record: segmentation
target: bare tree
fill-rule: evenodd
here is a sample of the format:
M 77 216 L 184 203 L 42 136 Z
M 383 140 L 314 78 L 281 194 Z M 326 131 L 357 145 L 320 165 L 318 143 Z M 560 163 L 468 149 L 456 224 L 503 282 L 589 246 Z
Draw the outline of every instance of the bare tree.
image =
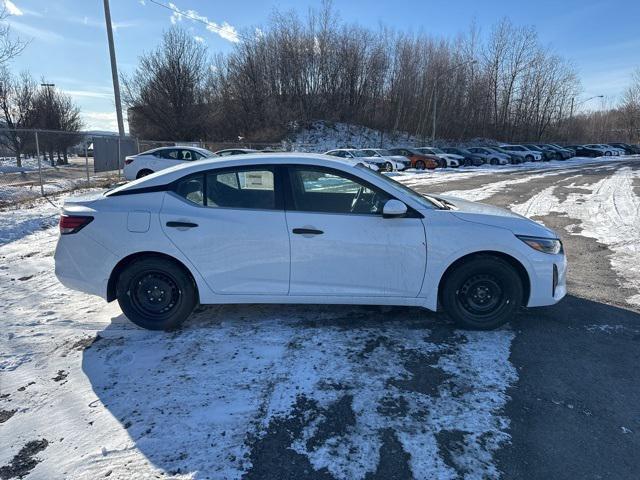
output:
M 158 139 L 173 138 L 184 140 L 197 140 L 203 134 L 203 126 L 208 113 L 204 105 L 205 87 L 210 70 L 211 63 L 205 47 L 197 42 L 185 30 L 174 27 L 163 35 L 161 45 L 155 50 L 140 57 L 139 65 L 133 75 L 123 77 L 123 97 L 131 116 L 130 122 L 133 132 L 139 136 Z
M 31 134 L 17 131 L 14 129 L 24 129 L 33 128 L 36 120 L 35 110 L 35 100 L 38 88 L 36 83 L 30 75 L 25 72 L 14 78 L 7 69 L 3 68 L 0 72 L 0 120 L 7 129 L 0 136 L 0 144 L 5 145 L 15 154 L 18 168 L 22 166 L 21 158 Z
M 0 66 L 5 65 L 8 61 L 17 56 L 23 51 L 27 44 L 18 37 L 14 36 L 10 26 L 6 21 L 10 14 L 4 1 L 0 9 Z

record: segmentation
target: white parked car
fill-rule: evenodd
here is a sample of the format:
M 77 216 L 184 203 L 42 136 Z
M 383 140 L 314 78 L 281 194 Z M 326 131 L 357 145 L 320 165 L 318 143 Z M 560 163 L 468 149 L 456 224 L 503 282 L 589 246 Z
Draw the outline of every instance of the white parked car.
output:
M 500 148 L 512 154 L 520 157 L 524 160 L 522 161 L 531 162 L 543 161 L 543 156 L 542 152 L 532 150 L 522 145 L 501 145 Z
M 387 167 L 382 159 L 376 156 L 369 156 L 362 151 L 362 150 L 350 148 L 345 148 L 343 149 L 336 149 L 325 152 L 324 155 L 327 155 L 344 159 L 356 164 L 359 163 L 364 163 L 370 168 L 377 170 L 386 169 Z
M 125 315 L 137 325 L 151 329 L 171 329 L 187 318 L 196 304 L 253 303 L 363 304 L 420 306 L 434 311 L 441 305 L 463 328 L 492 329 L 514 318 L 521 306 L 553 305 L 565 295 L 566 260 L 559 237 L 546 227 L 504 209 L 454 198 L 423 196 L 387 176 L 351 162 L 313 154 L 256 154 L 235 158 L 187 163 L 88 198 L 66 198 L 60 221 L 60 235 L 55 254 L 55 274 L 65 286 L 113 301 L 117 299 Z
M 257 153 L 258 151 L 254 149 L 242 148 L 227 148 L 229 149 L 224 149 L 213 152 L 218 156 L 226 156 L 241 155 L 253 153 Z
M 215 157 L 214 153 L 208 150 L 197 147 L 191 147 L 173 146 L 171 147 L 160 147 L 137 154 L 126 157 L 123 171 L 124 175 L 127 180 L 134 180 L 167 168 L 183 163 Z
M 483 158 L 485 164 L 496 165 L 505 165 L 510 164 L 511 161 L 508 155 L 499 152 L 488 148 L 482 147 L 471 147 L 467 149 L 470 151 L 470 152 Z
M 455 154 L 447 153 L 440 149 L 435 147 L 419 147 L 414 149 L 424 154 L 434 155 L 441 159 L 443 162 L 442 166 L 457 168 L 463 163 L 464 157 L 460 155 Z
M 405 170 L 407 163 L 407 158 L 400 155 L 395 155 L 386 149 L 372 148 L 360 149 L 360 151 L 368 157 L 379 158 L 381 159 L 381 169 L 388 172 L 396 170 L 397 171 Z

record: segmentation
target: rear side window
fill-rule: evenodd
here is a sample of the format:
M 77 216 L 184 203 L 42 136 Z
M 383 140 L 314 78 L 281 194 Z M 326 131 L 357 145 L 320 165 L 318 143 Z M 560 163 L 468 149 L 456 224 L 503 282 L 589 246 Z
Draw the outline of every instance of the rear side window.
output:
M 204 205 L 204 175 L 199 175 L 191 177 L 182 180 L 178 183 L 175 190 L 176 194 L 190 202 L 200 206 Z
M 206 206 L 211 207 L 262 209 L 275 209 L 275 192 L 273 171 L 263 169 L 259 170 L 228 171 L 221 173 L 209 172 L 206 177 Z

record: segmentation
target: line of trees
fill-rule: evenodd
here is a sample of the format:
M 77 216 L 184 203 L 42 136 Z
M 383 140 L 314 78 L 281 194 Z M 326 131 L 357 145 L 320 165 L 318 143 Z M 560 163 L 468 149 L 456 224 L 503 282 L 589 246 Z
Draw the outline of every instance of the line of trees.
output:
M 195 41 L 187 31 L 174 27 L 166 33 L 157 49 L 142 56 L 137 70 L 123 79 L 125 104 L 129 107 L 130 127 L 135 134 L 147 138 L 171 138 L 178 134 L 182 140 L 246 138 L 269 141 L 277 140 L 290 131 L 291 125 L 319 119 L 358 123 L 385 131 L 400 130 L 426 139 L 431 137 L 433 110 L 437 110 L 437 137 L 458 140 L 476 137 L 489 137 L 507 140 L 557 139 L 567 136 L 571 102 L 580 90 L 579 80 L 571 64 L 542 46 L 533 27 L 519 27 L 504 19 L 497 23 L 485 38 L 476 25 L 452 40 L 417 34 L 400 33 L 384 27 L 374 30 L 341 22 L 328 2 L 320 9 L 301 19 L 295 12 L 275 13 L 265 27 L 246 33 L 230 54 L 211 57 L 203 45 Z
M 0 9 L 0 127 L 0 144 L 15 155 L 18 167 L 22 167 L 22 155 L 26 153 L 35 153 L 36 148 L 33 133 L 16 131 L 15 129 L 39 129 L 69 132 L 64 134 L 44 133 L 38 137 L 41 152 L 48 156 L 51 165 L 68 163 L 68 149 L 78 143 L 82 138 L 79 131 L 83 128 L 79 109 L 73 102 L 71 97 L 42 82 L 44 87 L 40 86 L 28 72 L 13 74 L 9 68 L 9 62 L 23 51 L 27 44 L 13 35 L 6 20 L 9 15 L 5 4 Z

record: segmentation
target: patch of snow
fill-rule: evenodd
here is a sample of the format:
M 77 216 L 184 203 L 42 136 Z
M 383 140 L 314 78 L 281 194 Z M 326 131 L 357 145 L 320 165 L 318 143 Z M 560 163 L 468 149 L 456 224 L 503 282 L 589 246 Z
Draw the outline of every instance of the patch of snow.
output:
M 546 188 L 523 203 L 510 206 L 512 211 L 528 217 L 544 216 L 552 212 L 566 214 L 569 218 L 579 220 L 581 229 L 579 235 L 593 238 L 606 245 L 613 253 L 610 260 L 613 269 L 624 279 L 623 286 L 639 292 L 627 299 L 630 304 L 640 305 L 640 200 L 633 190 L 633 179 L 640 176 L 640 172 L 627 167 L 616 171 L 611 175 L 591 185 L 584 185 L 579 188 L 585 192 L 571 192 L 563 203 L 554 195 L 557 185 Z M 575 225 L 566 230 L 571 234 L 575 234 Z

